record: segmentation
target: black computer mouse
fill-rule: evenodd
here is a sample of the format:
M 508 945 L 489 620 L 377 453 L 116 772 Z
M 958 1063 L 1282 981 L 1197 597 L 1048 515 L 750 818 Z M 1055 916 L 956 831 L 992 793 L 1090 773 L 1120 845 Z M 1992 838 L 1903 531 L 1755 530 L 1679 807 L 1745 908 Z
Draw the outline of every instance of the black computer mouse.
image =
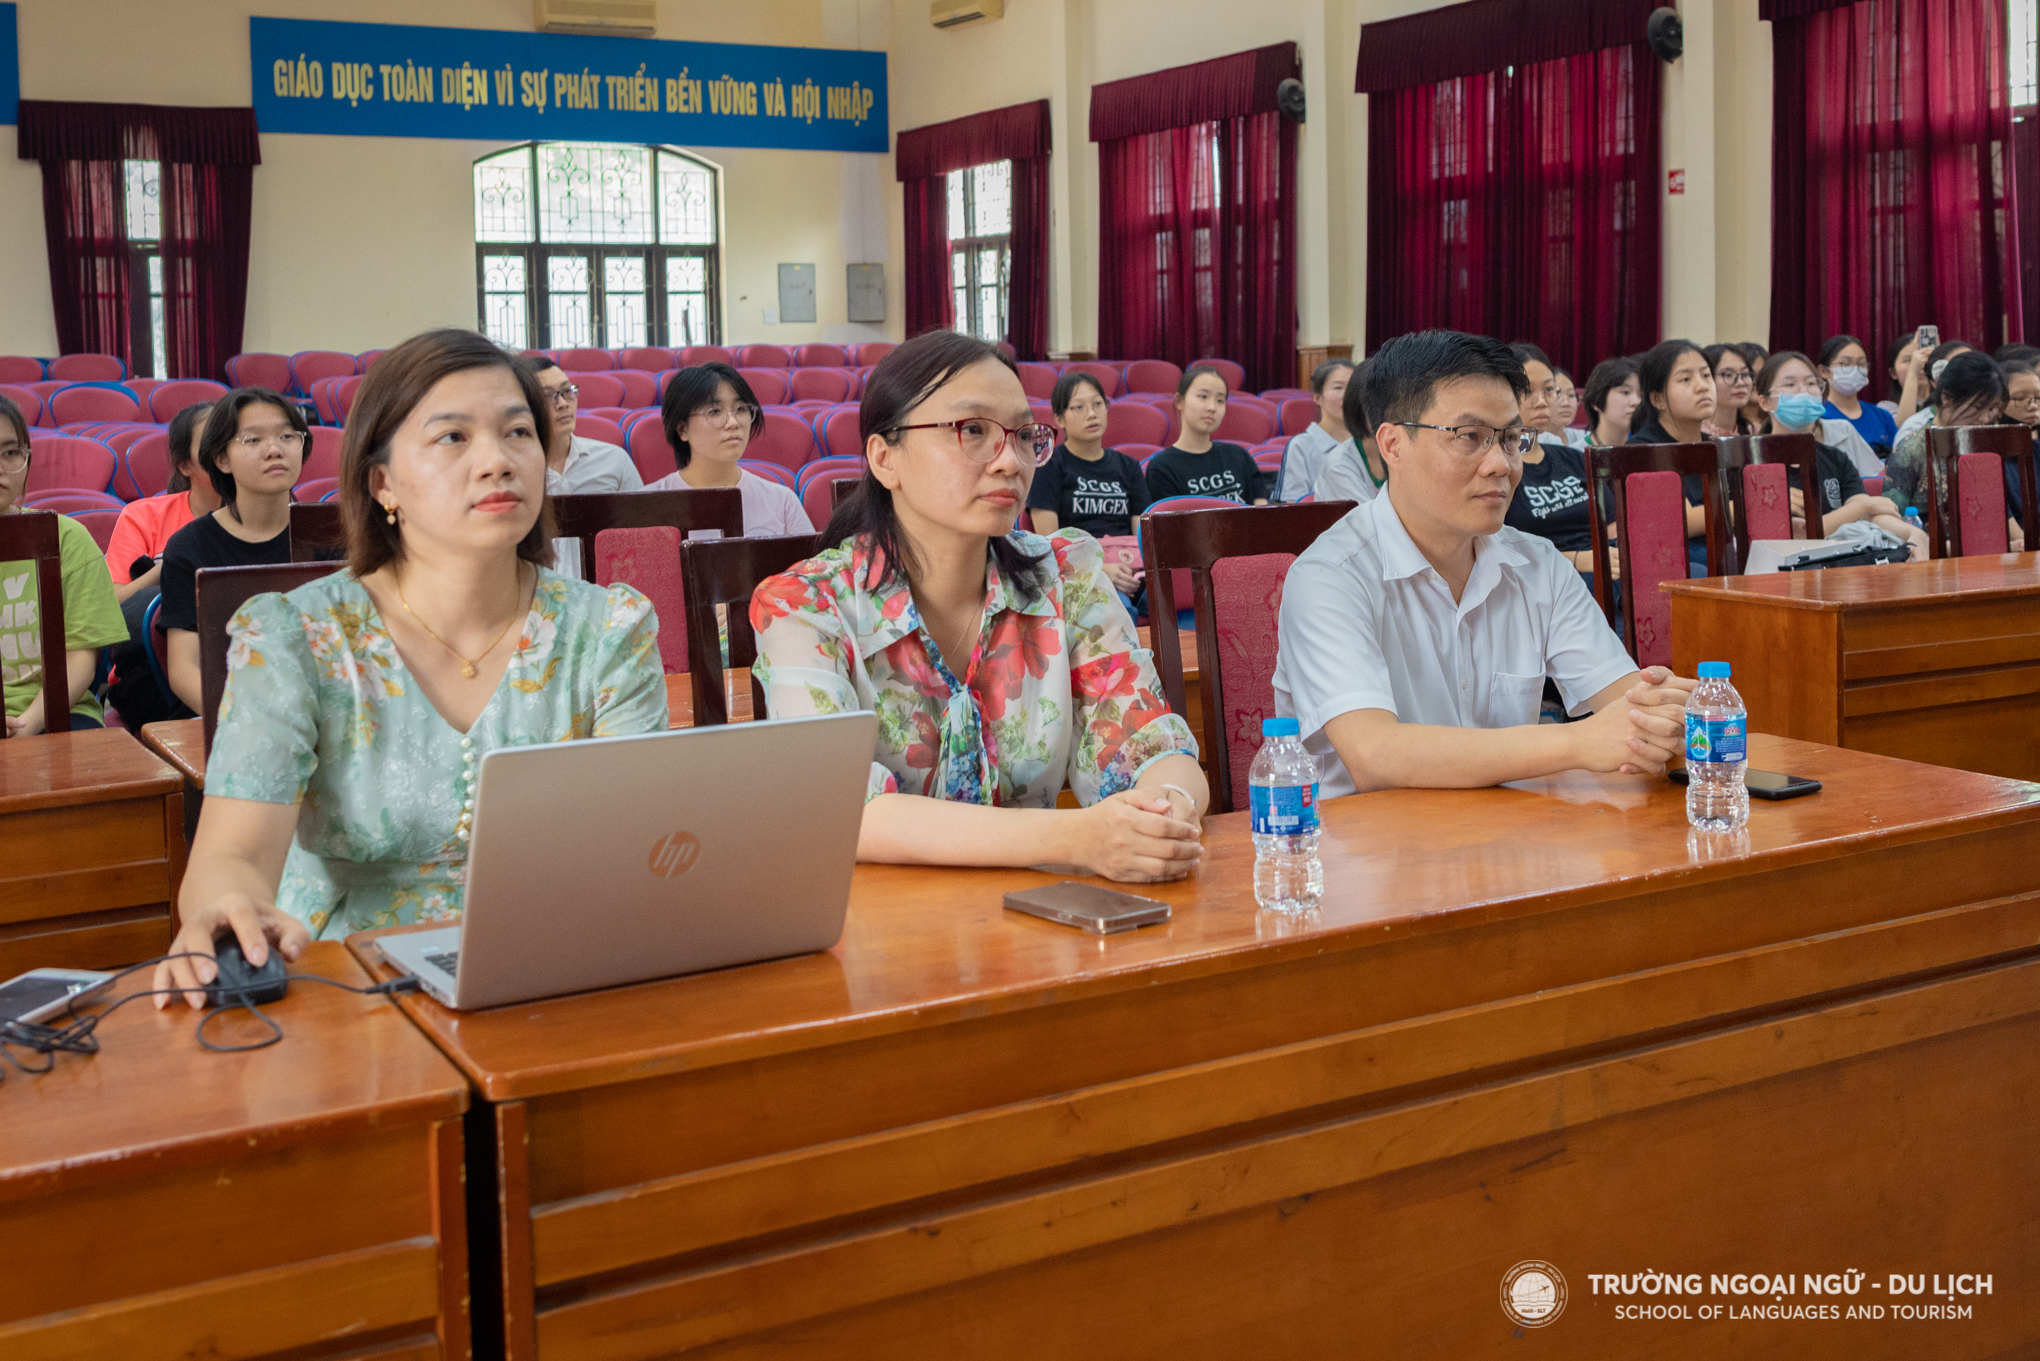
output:
M 288 989 L 286 962 L 274 944 L 270 945 L 266 962 L 258 968 L 249 962 L 237 937 L 230 932 L 215 938 L 213 944 L 217 967 L 216 980 L 205 988 L 212 1004 L 222 1006 L 266 1003 L 282 1000 Z

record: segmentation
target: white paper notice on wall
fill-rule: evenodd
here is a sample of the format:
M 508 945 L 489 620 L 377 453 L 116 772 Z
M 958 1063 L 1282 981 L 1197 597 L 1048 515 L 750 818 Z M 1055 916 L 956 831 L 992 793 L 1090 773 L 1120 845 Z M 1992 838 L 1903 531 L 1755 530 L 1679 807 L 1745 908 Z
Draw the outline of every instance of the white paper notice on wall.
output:
M 780 310 L 774 306 L 762 309 L 764 325 L 776 325 L 780 323 Z
M 816 299 L 816 266 L 811 263 L 799 264 L 779 264 L 778 269 L 778 309 L 781 320 L 786 323 L 812 323 L 817 320 Z
M 848 321 L 855 323 L 882 323 L 885 319 L 885 298 L 884 265 L 880 263 L 847 264 Z

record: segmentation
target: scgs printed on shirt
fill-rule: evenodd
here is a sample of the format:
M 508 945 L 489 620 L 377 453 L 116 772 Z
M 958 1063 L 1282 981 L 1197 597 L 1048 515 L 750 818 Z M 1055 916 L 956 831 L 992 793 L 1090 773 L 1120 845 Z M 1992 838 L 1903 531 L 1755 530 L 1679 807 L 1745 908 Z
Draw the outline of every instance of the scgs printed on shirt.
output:
M 1118 479 L 1089 477 L 1079 474 L 1074 479 L 1074 485 L 1071 489 L 1071 515 L 1082 517 L 1130 517 L 1130 497 L 1126 488 Z
M 1228 471 L 1201 477 L 1186 478 L 1186 494 L 1229 500 L 1242 504 L 1246 502 L 1241 485 L 1236 475 Z
M 1582 479 L 1577 476 L 1569 475 L 1546 484 L 1523 483 L 1521 489 L 1531 516 L 1541 519 L 1585 502 L 1586 492 Z

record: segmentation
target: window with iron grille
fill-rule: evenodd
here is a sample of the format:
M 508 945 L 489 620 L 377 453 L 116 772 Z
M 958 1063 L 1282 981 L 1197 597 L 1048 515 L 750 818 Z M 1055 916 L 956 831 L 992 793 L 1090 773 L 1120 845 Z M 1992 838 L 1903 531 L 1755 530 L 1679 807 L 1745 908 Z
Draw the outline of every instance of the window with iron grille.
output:
M 123 205 L 129 253 L 129 274 L 131 370 L 136 377 L 167 378 L 167 342 L 164 297 L 164 274 L 161 250 L 162 224 L 162 164 L 157 161 L 129 159 L 123 165 Z
M 720 341 L 718 170 L 707 163 L 668 147 L 562 142 L 526 144 L 477 160 L 474 169 L 478 310 L 484 334 L 510 348 L 686 346 Z
M 992 343 L 1004 339 L 1007 330 L 1008 290 L 1011 267 L 1012 193 L 1011 161 L 999 161 L 950 172 L 947 177 L 948 210 L 947 214 L 955 329 Z

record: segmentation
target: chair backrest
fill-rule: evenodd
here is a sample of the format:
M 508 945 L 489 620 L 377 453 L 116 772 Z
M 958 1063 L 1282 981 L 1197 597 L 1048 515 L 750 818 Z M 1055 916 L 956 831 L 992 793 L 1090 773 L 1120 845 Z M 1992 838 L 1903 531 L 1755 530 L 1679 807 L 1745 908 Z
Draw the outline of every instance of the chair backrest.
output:
M 624 348 L 617 356 L 617 369 L 640 370 L 650 374 L 677 367 L 679 363 L 678 352 L 671 348 L 658 346 Z
M 823 453 L 832 457 L 861 457 L 864 450 L 864 442 L 860 433 L 860 412 L 854 408 L 838 408 L 830 413 L 819 428 Z
M 1615 624 L 1605 506 L 1611 506 L 1621 558 L 1621 615 L 1627 647 L 1640 666 L 1671 663 L 1670 599 L 1656 588 L 1660 581 L 1687 577 L 1683 475 L 1702 478 L 1707 575 L 1723 575 L 1732 556 L 1724 454 L 1719 444 L 1709 441 L 1690 445 L 1629 444 L 1588 450 L 1590 536 L 1595 560 L 1593 592 L 1612 628 Z
M 624 385 L 609 371 L 579 370 L 569 372 L 571 380 L 578 389 L 577 402 L 582 407 L 616 406 L 623 403 Z
M 1173 395 L 1182 375 L 1182 368 L 1168 361 L 1152 359 L 1130 361 L 1123 369 L 1123 379 L 1125 390 L 1131 393 L 1152 393 Z
M 776 482 L 793 490 L 796 486 L 795 472 L 773 461 L 745 457 L 738 461 L 739 468 L 763 479 Z
M 127 367 L 125 361 L 113 355 L 94 353 L 80 353 L 60 356 L 50 361 L 47 368 L 49 379 L 75 382 L 121 381 L 127 377 Z
M 1766 539 L 1819 538 L 1819 505 L 1818 443 L 1812 433 L 1782 433 L 1718 440 L 1727 473 L 1734 525 L 1733 568 L 1738 574 L 1746 568 L 1753 542 Z M 1791 474 L 1796 472 L 1805 512 L 1805 532 L 1794 535 L 1789 500 Z
M 110 447 L 97 439 L 59 434 L 31 439 L 31 460 L 23 493 L 64 489 L 109 490 L 118 466 L 118 457 Z
M 0 384 L 0 393 L 16 403 L 21 410 L 24 418 L 32 426 L 42 425 L 45 403 L 42 394 L 28 386 L 16 384 Z
M 1952 518 L 1941 515 L 1942 487 L 1954 486 L 1958 497 L 1964 495 L 1957 471 L 1959 458 L 1978 453 L 1994 455 L 2001 463 L 2000 482 L 2010 476 L 2019 488 L 2023 537 L 2028 552 L 2040 547 L 2035 525 L 2040 523 L 2040 508 L 2036 508 L 2036 460 L 2034 435 L 2028 428 L 2018 423 L 1992 426 L 1934 427 L 1927 428 L 1927 458 L 1923 483 L 1929 541 L 1935 557 L 2005 551 L 2001 549 L 1964 547 L 1967 524 L 1962 521 L 1967 506 L 1957 501 Z M 2000 508 L 1999 517 L 2001 525 L 2006 513 Z
M 147 404 L 150 422 L 167 425 L 184 407 L 201 402 L 214 402 L 228 391 L 225 385 L 207 379 L 182 379 L 156 384 L 148 393 Z
M 1245 388 L 1245 371 L 1241 364 L 1227 359 L 1207 358 L 1194 361 L 1185 368 L 1207 367 L 1215 369 L 1224 377 L 1230 392 L 1240 393 Z
M 1212 438 L 1248 445 L 1252 445 L 1268 439 L 1276 433 L 1277 419 L 1271 404 L 1249 394 L 1240 393 L 1229 398 L 1224 415 Z
M 817 453 L 816 438 L 812 426 L 793 413 L 781 410 L 767 410 L 763 414 L 760 430 L 747 447 L 746 458 L 769 461 L 789 469 L 798 470 L 813 459 Z
M 852 363 L 844 347 L 823 343 L 810 343 L 793 348 L 791 358 L 793 367 L 843 367 Z
M 661 396 L 654 371 L 625 368 L 616 370 L 604 376 L 621 386 L 621 395 L 618 405 L 632 409 L 656 406 Z M 583 409 L 596 404 L 583 402 Z
M 1302 433 L 1319 415 L 1318 403 L 1311 397 L 1292 397 L 1282 398 L 1278 408 L 1278 424 L 1280 432 L 1287 437 Z
M 1027 397 L 1046 400 L 1051 396 L 1060 375 L 1049 364 L 1034 362 L 1022 362 L 1017 365 L 1020 380 Z
M 344 545 L 344 532 L 340 507 L 337 502 L 301 499 L 292 503 L 289 510 L 291 561 L 298 564 L 320 561 L 322 554 L 329 556 Z
M 0 355 L 0 384 L 22 384 L 41 381 L 47 376 L 44 363 L 40 358 L 12 355 Z
M 1100 383 L 1108 400 L 1118 397 L 1125 391 L 1124 380 L 1119 366 L 1104 361 L 1073 361 L 1063 366 L 1062 374 L 1082 373 L 1091 376 Z
M 347 376 L 359 371 L 359 362 L 356 355 L 337 351 L 304 351 L 292 355 L 289 360 L 289 373 L 292 386 L 298 393 L 310 396 L 312 383 L 321 378 Z
M 777 537 L 726 537 L 721 540 L 690 540 L 681 546 L 691 658 L 689 667 L 694 727 L 728 723 L 729 719 L 725 695 L 724 661 L 715 607 L 727 605 L 728 666 L 747 669 L 756 659 L 756 642 L 748 608 L 758 584 L 815 555 L 821 548 L 820 534 Z M 753 716 L 760 719 L 768 717 L 762 685 L 753 677 Z
M 576 416 L 574 430 L 576 435 L 614 445 L 620 448 L 625 447 L 625 437 L 623 431 L 614 421 L 601 417 L 582 414 Z
M 334 426 L 315 426 L 310 429 L 311 438 L 299 475 L 299 483 L 320 478 L 336 478 L 340 475 L 341 456 L 344 445 L 344 431 Z
M 69 695 L 59 516 L 52 511 L 24 509 L 0 517 L 0 562 L 29 561 L 37 580 L 40 647 L 44 670 L 43 685 L 52 694 Z M 66 718 L 62 726 L 46 720 L 46 730 L 68 731 L 68 706 L 64 706 Z M 7 724 L 0 720 L 0 738 L 7 737 Z
M 341 562 L 295 562 L 289 563 L 199 569 L 195 575 L 196 630 L 199 648 L 204 751 L 209 756 L 215 735 L 218 711 L 226 682 L 228 645 L 226 626 L 252 596 L 272 592 L 286 592 L 345 567 Z
M 112 486 L 114 494 L 128 501 L 143 499 L 166 492 L 173 470 L 167 431 L 152 431 L 131 444 L 119 456 L 119 462 Z
M 368 351 L 362 352 L 357 356 L 359 373 L 366 374 L 377 359 L 388 351 L 384 349 L 375 349 Z
M 746 367 L 738 370 L 752 390 L 761 406 L 773 406 L 786 404 L 790 400 L 792 386 L 790 370 L 756 367 Z
M 1149 403 L 1123 399 L 1111 402 L 1107 407 L 1105 439 L 1106 446 L 1116 447 L 1128 442 L 1165 446 L 1170 442 L 1171 414 Z
M 849 398 L 853 380 L 850 374 L 839 368 L 797 368 L 790 371 L 791 391 L 794 400 L 822 400 L 841 403 Z
M 764 367 L 785 369 L 792 367 L 792 359 L 788 350 L 777 345 L 761 344 L 744 345 L 736 351 L 735 367 Z M 689 363 L 704 362 L 690 357 Z M 692 356 L 696 349 L 691 349 L 687 352 Z M 722 362 L 731 362 L 726 358 Z
M 826 526 L 842 493 L 841 488 L 855 488 L 863 477 L 863 467 L 844 465 L 825 468 L 806 478 L 799 489 L 804 509 L 811 524 L 820 527 Z
M 607 350 L 582 347 L 564 349 L 556 352 L 555 361 L 562 370 L 572 374 L 605 372 L 615 367 L 615 359 Z
M 1884 490 L 1884 479 L 1881 475 L 1863 476 L 1862 481 L 1866 495 L 1881 496 Z
M 605 587 L 620 582 L 639 590 L 652 603 L 658 622 L 658 642 L 663 671 L 670 675 L 688 669 L 685 598 L 682 591 L 681 532 L 670 524 L 603 529 L 594 536 L 594 582 Z
M 281 392 L 288 392 L 292 385 L 290 358 L 280 353 L 251 352 L 232 356 L 227 360 L 225 370 L 228 383 L 233 386 L 258 386 Z
M 329 400 L 335 416 L 335 424 L 344 426 L 354 400 L 365 378 L 362 374 L 343 376 L 333 383 Z
M 42 509 L 73 515 L 86 511 L 111 510 L 117 514 L 127 504 L 120 498 L 110 493 L 75 489 L 61 489 L 52 491 L 25 494 L 19 503 L 26 508 Z
M 342 423 L 336 404 L 335 390 L 344 377 L 353 377 L 359 375 L 330 375 L 313 380 L 310 386 L 309 394 L 319 421 L 325 425 L 336 426 Z
M 1991 452 L 1962 453 L 1954 462 L 1955 552 L 1958 556 L 2003 554 L 2009 550 L 2007 505 L 2003 462 Z
M 102 555 L 109 549 L 112 532 L 117 524 L 120 512 L 118 508 L 100 507 L 63 511 L 84 526 L 92 536 Z
M 320 478 L 298 483 L 293 489 L 294 502 L 314 503 L 331 502 L 337 495 L 339 480 L 335 478 Z
M 855 365 L 861 367 L 875 366 L 897 346 L 891 342 L 867 342 L 856 345 L 851 358 Z
M 142 642 L 148 667 L 161 695 L 167 697 L 174 695 L 167 677 L 167 632 L 160 618 L 161 597 L 159 592 L 146 606 L 143 617 Z
M 49 401 L 51 419 L 58 425 L 92 421 L 115 422 L 137 422 L 145 419 L 143 405 L 131 390 L 119 384 L 81 383 L 58 390 Z
M 568 493 L 551 498 L 558 537 L 591 542 L 605 530 L 667 526 L 684 535 L 715 529 L 728 537 L 740 537 L 743 532 L 742 495 L 737 488 L 689 489 L 608 493 Z M 583 553 L 583 573 L 588 569 L 588 555 Z
M 167 433 L 164 426 L 155 423 L 137 422 L 101 425 L 91 436 L 100 440 L 114 450 L 117 455 L 122 455 L 137 442 L 152 434 Z
M 1274 715 L 1272 681 L 1276 659 L 1280 598 L 1287 571 L 1297 555 L 1356 506 L 1346 501 L 1265 507 L 1243 507 L 1226 502 L 1206 509 L 1171 511 L 1168 507 L 1206 498 L 1165 498 L 1140 518 L 1141 544 L 1147 572 L 1151 641 L 1169 707 L 1187 716 L 1187 696 L 1175 614 L 1186 602 L 1178 597 L 1177 586 L 1187 572 L 1196 625 L 1204 730 L 1199 739 L 1210 763 L 1213 811 L 1224 812 L 1246 807 L 1248 771 L 1260 741 L 1260 720 Z
M 736 367 L 740 362 L 736 352 L 722 346 L 710 345 L 697 345 L 681 348 L 674 368 L 693 366 L 711 362 L 719 362 Z M 785 363 L 779 364 L 771 367 L 786 367 Z
M 631 423 L 626 432 L 627 449 L 643 481 L 648 484 L 672 474 L 677 468 L 677 456 L 664 432 L 662 420 L 654 416 L 645 416 Z

